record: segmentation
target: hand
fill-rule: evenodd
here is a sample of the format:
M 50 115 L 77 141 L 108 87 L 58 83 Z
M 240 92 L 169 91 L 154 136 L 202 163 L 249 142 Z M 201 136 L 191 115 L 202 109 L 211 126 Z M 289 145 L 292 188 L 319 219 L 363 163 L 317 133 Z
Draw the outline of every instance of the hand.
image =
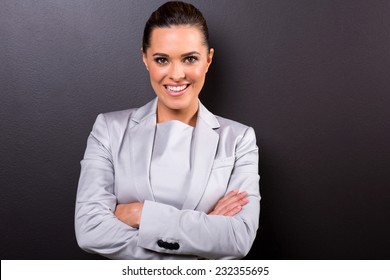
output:
M 249 200 L 246 197 L 248 192 L 244 192 L 238 193 L 238 190 L 233 190 L 225 196 L 219 200 L 214 208 L 209 214 L 210 215 L 214 215 L 233 216 L 241 211 L 242 207 L 243 206 L 248 203 Z
M 140 221 L 142 212 L 143 206 L 144 203 L 140 202 L 134 202 L 136 203 L 122 204 L 117 204 L 116 208 L 114 213 L 117 218 L 126 224 L 134 228 L 139 228 Z

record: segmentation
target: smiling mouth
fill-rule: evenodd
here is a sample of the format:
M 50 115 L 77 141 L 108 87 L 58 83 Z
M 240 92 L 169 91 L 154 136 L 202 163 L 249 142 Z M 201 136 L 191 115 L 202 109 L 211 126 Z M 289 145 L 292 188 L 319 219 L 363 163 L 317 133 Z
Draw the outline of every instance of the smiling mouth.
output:
M 182 94 L 189 86 L 189 84 L 184 84 L 186 85 L 174 86 L 169 86 L 167 85 L 163 86 L 167 89 L 167 91 L 170 95 L 177 96 Z

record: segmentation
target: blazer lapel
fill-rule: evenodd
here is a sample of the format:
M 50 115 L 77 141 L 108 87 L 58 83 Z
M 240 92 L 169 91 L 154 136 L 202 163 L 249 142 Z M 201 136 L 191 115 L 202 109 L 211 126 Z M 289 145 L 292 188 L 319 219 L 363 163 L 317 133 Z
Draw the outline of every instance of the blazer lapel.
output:
M 213 130 L 220 127 L 220 126 L 215 116 L 211 113 L 199 102 L 199 108 L 196 126 L 194 130 L 193 140 L 191 150 L 191 175 L 189 181 L 189 191 L 181 209 L 195 209 L 199 202 L 205 190 L 215 157 L 219 139 L 219 134 Z M 144 106 L 139 108 L 132 118 L 130 126 L 130 146 L 131 170 L 134 170 L 134 179 L 137 192 L 141 201 L 148 200 L 155 201 L 150 181 L 150 164 L 152 156 L 155 135 L 156 121 L 157 98 L 156 98 Z
M 219 134 L 213 130 L 219 127 L 219 124 L 215 116 L 211 113 L 199 102 L 199 107 L 197 121 L 194 133 L 191 151 L 191 175 L 189 183 L 189 191 L 181 209 L 195 209 L 197 206 L 205 190 L 215 157 L 219 139 Z
M 129 156 L 131 159 L 132 170 L 134 170 L 134 178 L 137 192 L 141 201 L 148 200 L 154 200 L 152 189 L 150 183 L 149 174 L 155 134 L 156 120 L 156 112 L 157 100 L 156 98 L 144 106 L 139 108 L 132 118 L 132 122 L 130 130 L 130 149 L 131 153 Z

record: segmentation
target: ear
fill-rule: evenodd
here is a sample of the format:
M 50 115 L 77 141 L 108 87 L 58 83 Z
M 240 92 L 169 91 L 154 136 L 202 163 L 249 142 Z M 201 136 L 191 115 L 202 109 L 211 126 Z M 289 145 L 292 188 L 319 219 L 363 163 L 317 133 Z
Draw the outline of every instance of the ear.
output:
M 209 53 L 207 57 L 207 63 L 206 74 L 208 70 L 212 62 L 212 61 L 214 54 L 214 49 L 212 48 L 210 48 Z
M 142 58 L 143 62 L 145 65 L 147 70 L 149 71 L 148 66 L 147 60 L 147 56 L 146 51 L 145 53 L 143 49 L 141 49 L 142 54 Z

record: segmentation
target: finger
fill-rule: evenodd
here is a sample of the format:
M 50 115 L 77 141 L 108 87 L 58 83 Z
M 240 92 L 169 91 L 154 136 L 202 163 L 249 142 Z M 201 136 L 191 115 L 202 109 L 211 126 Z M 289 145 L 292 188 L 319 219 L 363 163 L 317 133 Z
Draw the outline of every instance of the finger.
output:
M 249 200 L 245 197 L 241 199 L 230 204 L 225 206 L 224 208 L 220 210 L 220 214 L 225 215 L 234 209 L 238 207 L 240 208 L 241 207 L 248 203 Z
M 226 212 L 221 212 L 220 215 L 227 216 L 233 216 L 240 212 L 243 208 L 243 206 L 249 202 L 250 201 L 246 198 L 245 198 L 236 203 L 236 205 L 237 206 L 232 207 L 228 210 L 224 211 Z M 237 205 L 237 203 L 238 203 L 240 204 Z
M 223 215 L 226 216 L 233 216 L 240 212 L 242 209 L 242 207 L 241 206 L 237 206 L 235 207 Z
M 229 204 L 233 202 L 241 199 L 245 197 L 248 194 L 245 192 L 241 192 L 243 193 L 235 193 L 231 195 L 225 197 L 224 199 L 220 200 L 219 206 L 220 205 Z
M 231 209 L 235 207 L 241 205 L 243 205 L 247 202 L 241 200 L 246 198 L 240 198 L 242 199 L 237 199 L 229 201 L 227 201 L 219 205 L 218 204 L 214 210 L 216 213 L 224 215 L 222 214 L 224 214 Z
M 247 198 L 243 198 L 242 200 L 236 201 L 218 209 L 216 209 L 210 214 L 221 215 L 225 215 L 223 216 L 229 215 L 233 215 L 229 212 L 233 211 L 234 213 L 234 209 L 238 207 L 238 208 L 242 207 L 246 204 L 247 204 L 249 200 Z
M 222 200 L 218 202 L 215 208 L 216 210 L 220 210 L 241 200 L 247 196 L 247 194 L 246 192 L 242 192 L 242 193 L 235 194 L 234 196 L 227 198 L 227 199 L 222 201 Z
M 236 195 L 237 195 L 238 191 L 237 189 L 234 189 L 225 196 L 220 199 L 215 206 L 214 209 L 218 209 L 222 206 L 223 206 L 226 201 L 230 199 Z
M 114 212 L 114 215 L 118 216 L 119 215 L 120 215 L 123 209 L 123 206 L 119 204 L 118 206 L 117 204 Z
M 233 189 L 232 191 L 227 194 L 227 195 L 220 199 L 218 203 L 221 202 L 223 202 L 233 197 L 238 194 L 238 190 L 237 189 Z

